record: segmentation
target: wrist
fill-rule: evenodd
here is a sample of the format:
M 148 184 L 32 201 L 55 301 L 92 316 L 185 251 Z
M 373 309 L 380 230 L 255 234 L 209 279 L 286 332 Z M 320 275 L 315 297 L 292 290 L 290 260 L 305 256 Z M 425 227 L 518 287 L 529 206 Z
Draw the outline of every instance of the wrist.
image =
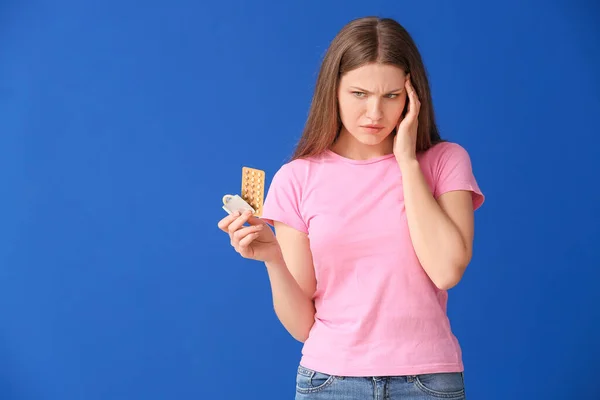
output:
M 408 156 L 406 157 L 402 157 L 398 160 L 398 164 L 401 170 L 402 171 L 406 171 L 419 167 L 419 163 L 416 157 L 417 156 Z
M 277 245 L 277 250 L 275 255 L 271 258 L 267 260 L 265 260 L 265 264 L 268 270 L 269 269 L 275 269 L 285 267 L 285 263 L 281 249 Z

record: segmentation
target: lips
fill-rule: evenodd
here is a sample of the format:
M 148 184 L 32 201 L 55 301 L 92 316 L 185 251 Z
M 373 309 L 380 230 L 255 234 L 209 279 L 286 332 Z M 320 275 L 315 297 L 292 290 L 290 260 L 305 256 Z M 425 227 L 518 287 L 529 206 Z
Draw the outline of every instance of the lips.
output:
M 384 128 L 383 126 L 379 125 L 362 125 L 361 127 L 365 133 L 372 134 L 377 134 L 383 130 Z
M 364 125 L 361 127 L 372 129 L 381 129 L 384 127 L 380 125 Z

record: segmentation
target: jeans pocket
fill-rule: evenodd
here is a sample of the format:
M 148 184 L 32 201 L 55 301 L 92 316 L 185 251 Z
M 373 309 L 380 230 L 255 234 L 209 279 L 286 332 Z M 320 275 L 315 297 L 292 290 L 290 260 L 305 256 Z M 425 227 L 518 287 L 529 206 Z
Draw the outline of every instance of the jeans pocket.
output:
M 300 366 L 298 368 L 296 383 L 296 388 L 297 392 L 305 394 L 319 392 L 332 384 L 336 378 L 335 376 L 323 373 Z
M 448 399 L 463 399 L 465 396 L 464 379 L 462 371 L 455 373 L 441 373 L 423 374 L 415 376 L 415 385 L 423 392 L 433 397 Z

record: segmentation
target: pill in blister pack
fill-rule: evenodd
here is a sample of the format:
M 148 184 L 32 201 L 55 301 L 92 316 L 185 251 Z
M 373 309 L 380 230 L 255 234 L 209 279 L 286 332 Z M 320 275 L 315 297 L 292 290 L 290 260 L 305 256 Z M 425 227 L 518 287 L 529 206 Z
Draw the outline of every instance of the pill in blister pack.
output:
M 223 197 L 223 209 L 230 214 L 237 211 L 242 213 L 247 210 L 251 210 L 254 216 L 260 217 L 262 215 L 264 199 L 265 171 L 248 167 L 242 167 L 241 191 L 241 195 L 232 195 L 228 194 Z
M 261 170 L 247 167 L 242 167 L 242 179 L 241 196 L 255 211 L 255 216 L 262 216 L 264 195 L 265 172 Z

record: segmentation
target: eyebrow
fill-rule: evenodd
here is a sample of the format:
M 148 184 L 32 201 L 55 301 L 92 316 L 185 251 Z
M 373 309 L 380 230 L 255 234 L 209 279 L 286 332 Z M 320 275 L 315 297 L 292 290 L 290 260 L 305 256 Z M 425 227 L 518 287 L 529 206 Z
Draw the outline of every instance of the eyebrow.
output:
M 361 88 L 359 87 L 353 86 L 348 87 L 351 89 L 356 89 L 362 92 L 368 93 L 370 94 L 373 93 L 369 91 Z M 397 92 L 399 92 L 403 90 L 403 88 L 399 88 L 388 92 L 385 94 L 391 94 Z

